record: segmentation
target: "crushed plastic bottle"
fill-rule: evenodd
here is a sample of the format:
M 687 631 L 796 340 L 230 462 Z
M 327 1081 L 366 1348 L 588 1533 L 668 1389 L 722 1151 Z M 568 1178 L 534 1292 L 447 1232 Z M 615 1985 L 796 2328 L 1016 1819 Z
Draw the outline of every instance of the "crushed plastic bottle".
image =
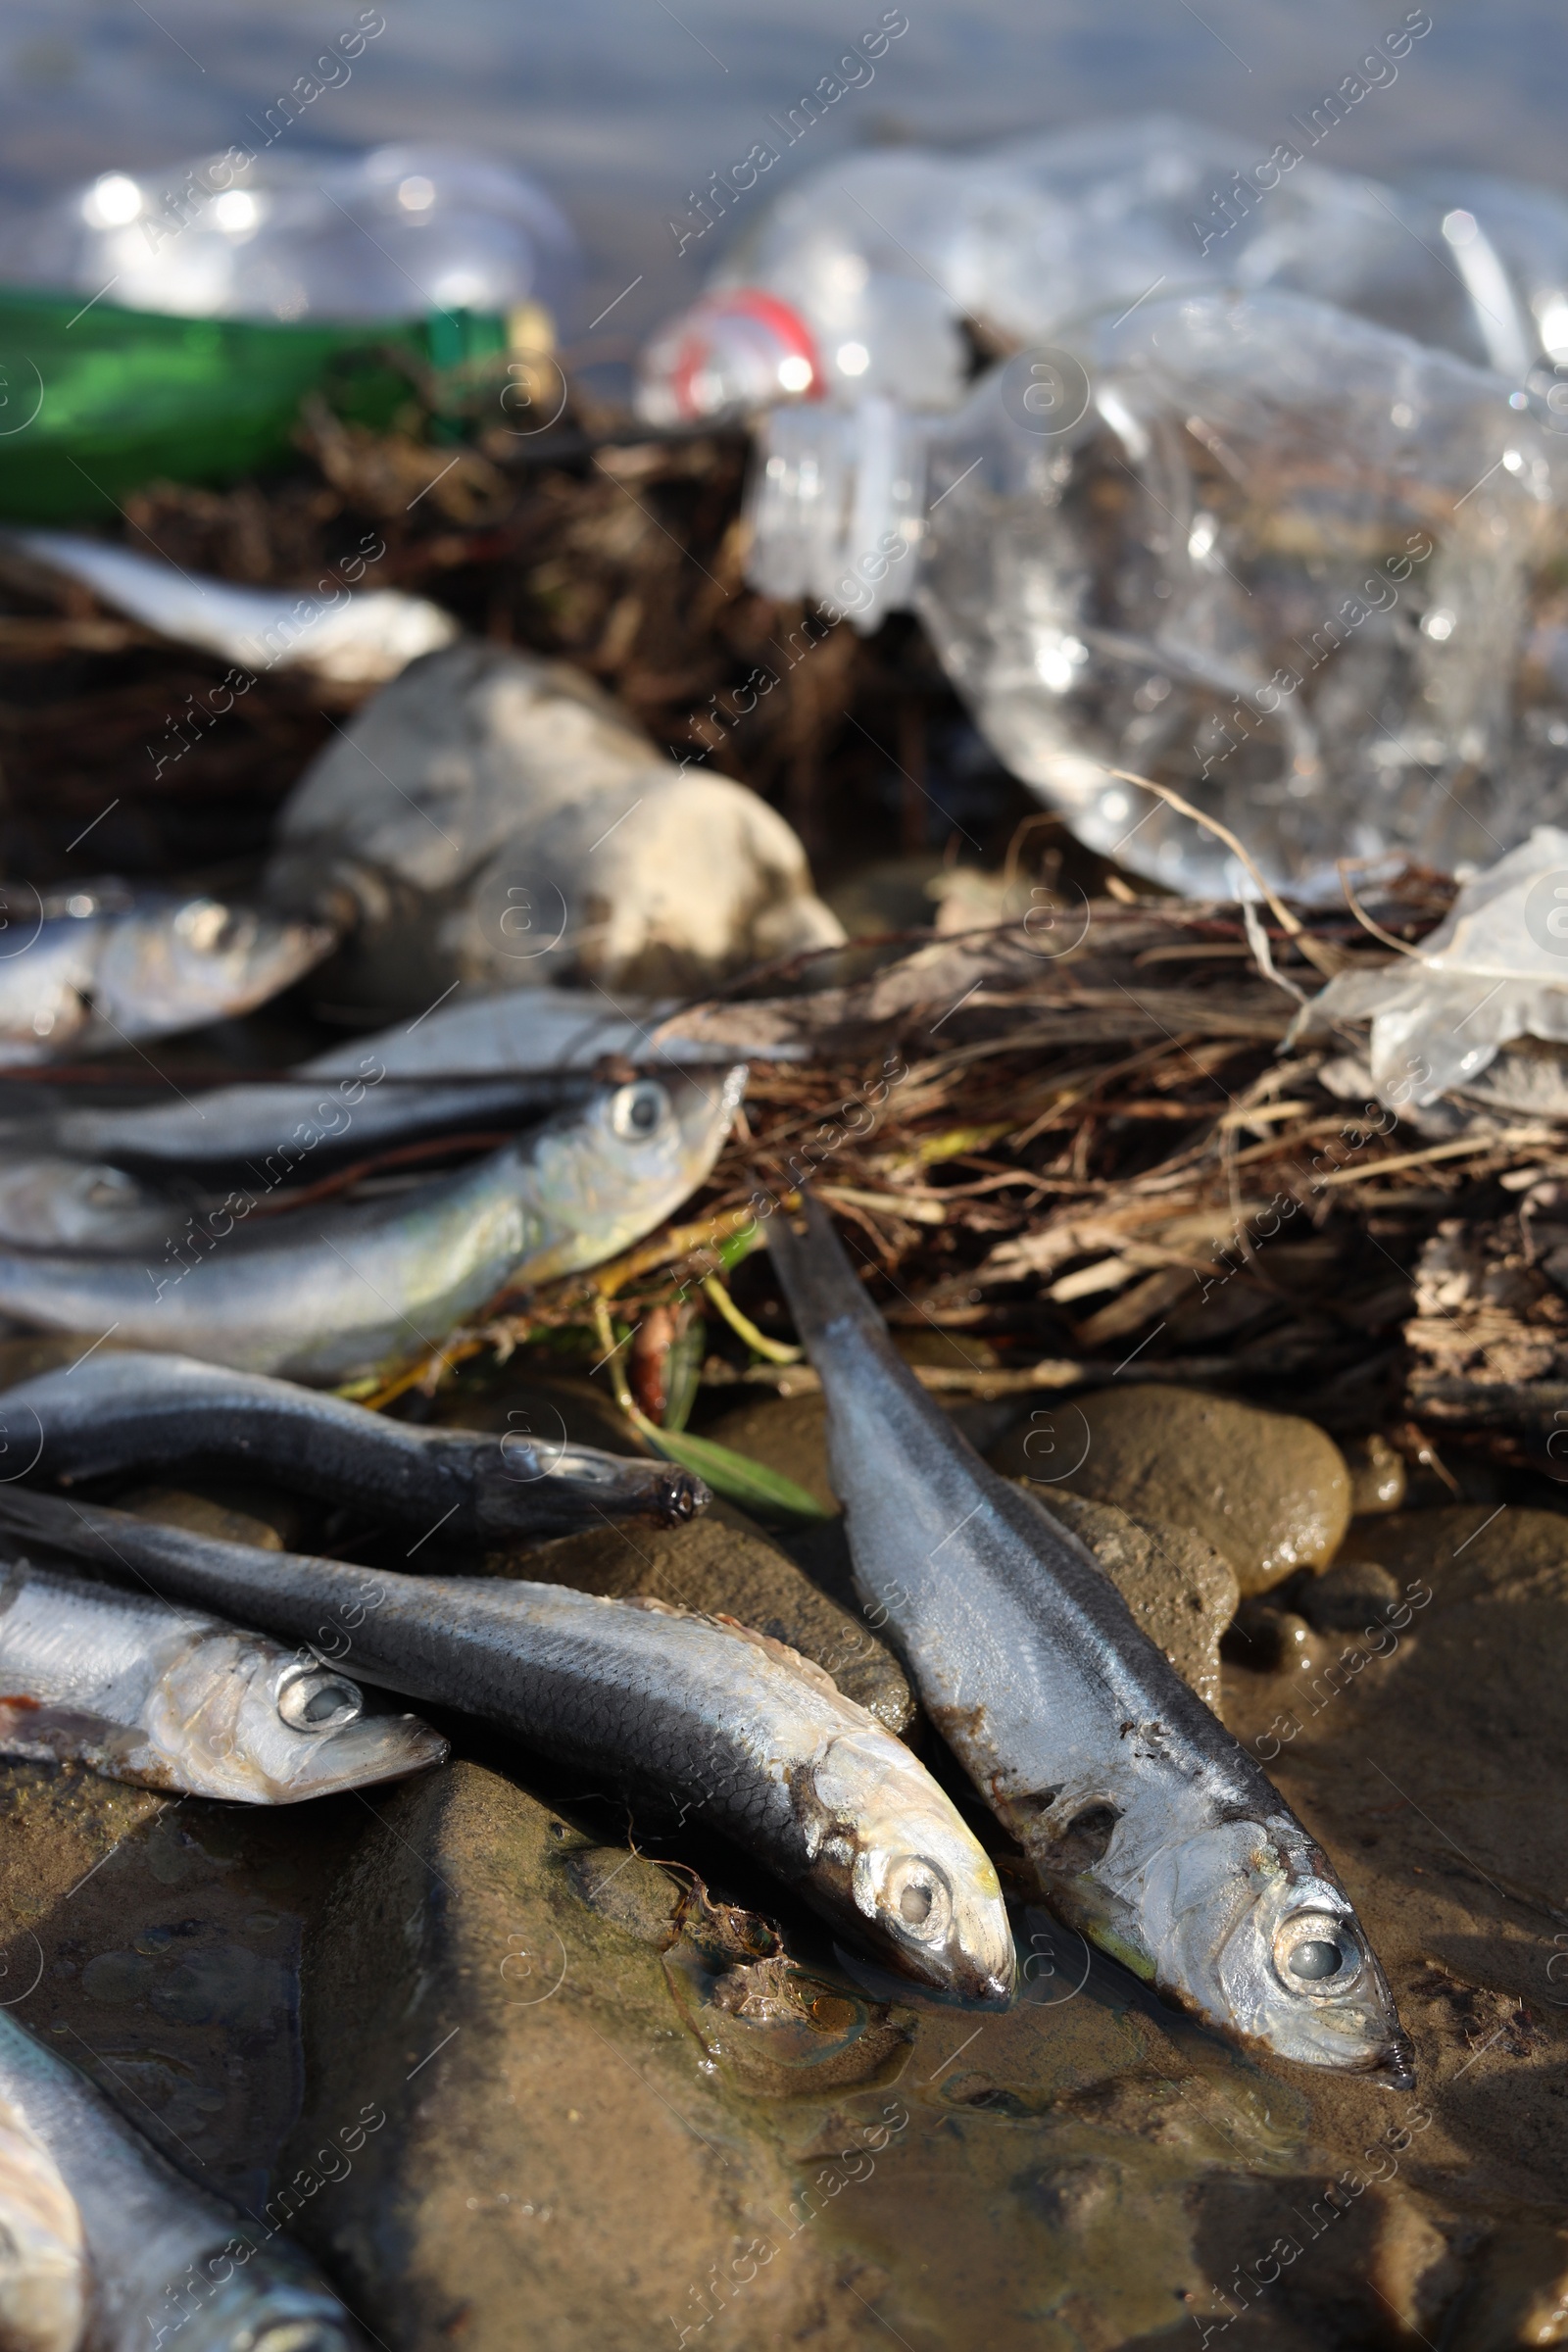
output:
M 699 301 L 657 332 L 641 359 L 638 401 L 649 421 L 667 423 L 818 397 L 849 405 L 880 392 L 924 409 L 956 405 L 980 357 L 994 357 L 1049 339 L 1079 315 L 1202 287 L 1288 290 L 1329 302 L 1515 378 L 1568 361 L 1568 205 L 1549 192 L 1472 174 L 1438 174 L 1394 187 L 1311 161 L 1322 125 L 1303 115 L 1267 156 L 1250 155 L 1229 134 L 1158 115 L 1024 138 L 968 157 L 910 148 L 830 163 L 787 189 L 739 238 Z
M 1390 1106 L 1423 1108 L 1453 1088 L 1466 1088 L 1491 1067 L 1503 1046 L 1526 1036 L 1556 1046 L 1568 1044 L 1568 831 L 1540 825 L 1526 841 L 1464 885 L 1446 918 L 1416 951 L 1377 970 L 1341 972 L 1298 1015 L 1288 1043 L 1323 1041 L 1344 1023 L 1370 1020 L 1369 1067 L 1375 1093 Z
M 350 157 L 294 150 L 237 151 L 140 174 L 110 171 L 34 216 L 15 216 L 0 236 L 0 281 L 98 297 L 112 290 L 117 306 L 184 318 L 286 321 L 380 321 L 421 317 L 432 311 L 511 314 L 529 306 L 556 319 L 575 287 L 579 258 L 572 228 L 541 187 L 512 166 L 437 145 L 391 145 Z
M 1568 450 L 1541 407 L 1503 379 L 1295 295 L 1207 294 L 1143 303 L 1132 315 L 1088 322 L 1049 358 L 1025 353 L 992 369 L 956 415 L 915 416 L 878 396 L 848 413 L 823 405 L 774 410 L 760 432 L 751 496 L 751 584 L 772 597 L 813 597 L 867 630 L 891 610 L 917 611 L 952 680 L 995 750 L 1093 848 L 1172 888 L 1204 895 L 1251 888 L 1218 839 L 1109 770 L 1153 776 L 1234 829 L 1274 884 L 1337 889 L 1336 860 L 1397 852 L 1450 871 L 1484 862 L 1568 810 L 1568 596 L 1562 586 Z

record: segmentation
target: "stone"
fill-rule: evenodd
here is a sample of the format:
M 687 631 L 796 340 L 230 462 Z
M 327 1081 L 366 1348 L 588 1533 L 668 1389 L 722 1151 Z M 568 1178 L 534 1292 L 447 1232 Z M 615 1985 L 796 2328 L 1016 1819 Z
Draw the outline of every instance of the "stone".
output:
M 1389 1621 L 1389 1615 L 1400 1601 L 1400 1586 L 1392 1573 L 1377 1561 L 1342 1560 L 1320 1575 L 1302 1580 L 1297 1598 L 1300 1612 L 1317 1631 L 1348 1632 L 1368 1629 Z
M 515 1431 L 550 1444 L 562 1442 L 631 1456 L 650 1456 L 654 1449 L 604 1390 L 585 1378 L 540 1373 L 533 1364 L 513 1360 L 501 1365 L 466 1366 L 457 1382 L 438 1391 L 427 1417 L 433 1425 L 490 1432 Z
M 0 1392 L 56 1370 L 65 1369 L 76 1361 L 91 1344 L 91 1336 L 35 1334 L 0 1338 Z M 0 1426 L 0 1438 L 6 1434 Z
M 1344 1457 L 1331 1439 L 1311 1422 L 1180 1388 L 1152 1383 L 1108 1388 L 1051 1408 L 1055 1423 L 1075 1415 L 1083 1424 L 1083 1457 L 1071 1471 L 1053 1469 L 1057 1483 L 1155 1522 L 1192 1529 L 1231 1563 L 1244 1595 L 1271 1589 L 1298 1568 L 1327 1566 L 1343 1539 L 1349 1516 L 1350 1481 Z M 992 1450 L 992 1463 L 1010 1476 L 1041 1475 L 1026 1423 Z
M 534 1547 L 487 1554 L 486 1569 L 616 1597 L 643 1593 L 681 1608 L 730 1616 L 788 1644 L 830 1674 L 841 1689 L 895 1732 L 904 1732 L 915 1714 L 913 1694 L 898 1661 L 865 1623 L 817 1588 L 789 1555 L 730 1506 L 716 1501 L 703 1517 L 683 1526 L 665 1529 L 604 1527 Z
M 501 1775 L 464 1761 L 391 1794 L 337 1886 L 307 1953 L 304 2006 L 309 2102 L 282 2171 L 293 2231 L 312 2246 L 389 2352 L 460 2341 L 467 2352 L 638 2351 L 683 2326 L 733 2299 L 747 2343 L 810 2343 L 837 2352 L 862 2340 L 851 2298 L 831 2294 L 831 2246 L 818 2230 L 778 2243 L 796 2186 L 771 2132 L 681 2020 L 661 1951 L 582 1898 L 572 1869 L 584 1842 L 566 1823 Z
M 1030 1485 L 1038 1499 L 1086 1544 L 1129 1605 L 1137 1622 L 1204 1703 L 1218 1714 L 1221 1702 L 1220 1639 L 1236 1613 L 1239 1597 L 1238 1578 L 1228 1562 L 1190 1530 L 1157 1523 L 1061 1488 Z
M 155 1486 L 135 1489 L 117 1497 L 115 1507 L 158 1523 L 186 1530 L 219 1541 L 277 1551 L 285 1549 L 283 1537 L 270 1519 L 236 1505 L 233 1500 L 189 1491 Z
M 1374 1515 L 1400 1509 L 1405 1499 L 1408 1484 L 1406 1467 L 1402 1457 L 1382 1436 L 1374 1434 L 1367 1437 L 1343 1441 L 1342 1447 L 1351 1481 L 1351 1516 Z
M 819 1392 L 786 1398 L 759 1397 L 728 1412 L 705 1430 L 705 1435 L 793 1479 L 826 1510 L 837 1511 L 840 1505 L 831 1485 L 828 1467 L 825 1401 Z
M 799 1396 L 754 1397 L 704 1428 L 704 1434 L 794 1479 L 825 1509 L 836 1513 L 840 1507 L 829 1475 L 826 1405 L 819 1389 Z M 906 1361 L 959 1367 L 978 1358 L 989 1364 L 995 1351 L 964 1337 L 961 1351 L 950 1333 L 897 1332 L 894 1340 Z M 981 1451 L 981 1442 L 1017 1420 L 1017 1401 L 980 1402 L 938 1396 L 951 1422 Z
M 296 2118 L 299 2100 L 298 1966 L 303 1912 L 319 1885 L 334 1880 L 365 1817 L 357 1799 L 328 1798 L 304 1807 L 267 1808 L 177 1799 L 113 1782 L 81 1768 L 0 1761 L 0 1910 L 7 1923 L 0 1950 L 0 1999 L 28 2031 L 80 2065 L 154 2146 L 216 2192 L 257 2212 L 267 2195 L 269 2168 Z
M 1516 1603 L 1568 1600 L 1568 1517 L 1553 1511 L 1471 1503 L 1398 1512 L 1356 1529 L 1356 1551 L 1382 1566 L 1402 1588 L 1417 1580 L 1449 1600 L 1459 1596 Z
M 565 1872 L 578 1897 L 615 1926 L 658 1950 L 665 1950 L 676 1940 L 683 1902 L 682 1891 L 670 1875 L 643 1855 L 588 1845 L 573 1848 L 564 1857 Z
M 786 821 L 753 791 L 711 772 L 677 768 L 590 680 L 567 665 L 469 638 L 413 662 L 340 729 L 300 779 L 281 812 L 267 887 L 273 905 L 335 921 L 346 942 L 318 979 L 324 996 L 368 1009 L 420 1011 L 459 982 L 489 989 L 591 984 L 647 998 L 703 993 L 751 966 L 844 942 L 843 928 L 814 893 L 803 847 Z

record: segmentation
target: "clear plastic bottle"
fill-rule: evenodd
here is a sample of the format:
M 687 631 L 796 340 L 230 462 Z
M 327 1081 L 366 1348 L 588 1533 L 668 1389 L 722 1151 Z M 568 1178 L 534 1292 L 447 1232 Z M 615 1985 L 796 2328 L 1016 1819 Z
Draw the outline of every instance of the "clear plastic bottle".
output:
M 773 597 L 816 597 L 867 629 L 898 608 L 917 611 L 955 685 L 998 754 L 1092 846 L 1162 883 L 1191 893 L 1231 892 L 1244 878 L 1214 836 L 1108 772 L 1123 767 L 1165 783 L 1234 829 L 1273 882 L 1336 887 L 1335 860 L 1396 850 L 1447 869 L 1488 862 L 1539 824 L 1568 818 L 1568 447 L 1540 402 L 1501 379 L 1324 305 L 1291 295 L 1210 293 L 1152 301 L 1081 327 L 1050 360 L 1024 354 L 990 370 L 957 414 L 914 416 L 878 396 L 848 412 L 824 405 L 775 410 L 761 430 L 751 498 L 751 584 Z
M 1548 192 L 1470 175 L 1439 175 L 1399 188 L 1340 172 L 1310 158 L 1320 128 L 1303 116 L 1267 156 L 1247 150 L 1232 135 L 1158 115 L 1018 139 L 968 157 L 911 149 L 836 161 L 804 177 L 763 210 L 714 270 L 704 298 L 655 334 L 640 363 L 639 407 L 652 422 L 757 411 L 789 398 L 825 398 L 847 405 L 878 393 L 926 409 L 957 404 L 981 355 L 993 357 L 1050 339 L 1076 316 L 1200 287 L 1280 288 L 1325 300 L 1516 378 L 1568 353 L 1568 205 Z
M 564 216 L 538 185 L 514 168 L 461 150 L 431 145 L 395 145 L 349 157 L 282 147 L 254 154 L 245 148 L 145 173 L 107 172 L 34 216 L 14 216 L 0 239 L 0 281 L 111 298 L 116 306 L 175 317 L 288 322 L 396 320 L 437 312 L 534 313 L 530 348 L 573 293 L 579 267 L 575 236 Z

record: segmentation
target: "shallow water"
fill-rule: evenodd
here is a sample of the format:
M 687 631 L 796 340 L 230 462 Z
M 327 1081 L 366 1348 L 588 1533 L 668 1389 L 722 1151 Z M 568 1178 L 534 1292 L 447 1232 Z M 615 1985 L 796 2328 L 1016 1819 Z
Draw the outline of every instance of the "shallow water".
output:
M 695 182 L 734 162 L 833 65 L 845 42 L 882 19 L 880 0 L 856 7 L 802 0 L 788 8 L 746 0 L 597 0 L 567 10 L 504 0 L 385 1 L 385 31 L 368 43 L 347 83 L 325 92 L 288 135 L 318 147 L 407 136 L 462 140 L 528 164 L 571 212 L 590 251 L 590 280 L 575 331 L 616 303 L 593 333 L 593 352 L 611 359 L 709 268 L 718 235 L 678 259 L 668 222 Z M 907 0 L 908 31 L 890 44 L 874 74 L 785 155 L 777 179 L 858 144 L 904 137 L 954 143 L 1159 104 L 1234 128 L 1266 155 L 1295 112 L 1336 86 L 1372 40 L 1403 20 L 1397 0 L 1379 10 L 1336 0 L 1312 10 L 1269 0 L 1120 0 L 1112 9 L 1073 0 Z M 362 20 L 357 0 L 257 7 L 252 0 L 167 0 L 151 13 L 130 0 L 12 0 L 0 31 L 0 185 L 17 193 L 60 186 L 108 167 L 155 168 L 241 138 L 332 40 Z M 1372 92 L 1323 148 L 1321 160 L 1381 172 L 1442 158 L 1564 185 L 1559 137 L 1568 74 L 1558 12 L 1539 0 L 1449 0 L 1390 85 Z

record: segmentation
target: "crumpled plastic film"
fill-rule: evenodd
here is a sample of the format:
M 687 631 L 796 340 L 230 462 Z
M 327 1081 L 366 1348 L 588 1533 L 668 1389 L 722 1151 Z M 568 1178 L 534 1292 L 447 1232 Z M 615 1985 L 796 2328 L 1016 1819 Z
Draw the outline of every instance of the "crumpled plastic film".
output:
M 1371 1020 L 1370 1068 L 1378 1098 L 1393 1107 L 1426 1105 L 1488 1069 L 1501 1047 L 1522 1036 L 1568 1045 L 1568 829 L 1540 825 L 1527 840 L 1464 885 L 1446 919 L 1414 956 L 1376 970 L 1341 972 L 1296 1018 L 1287 1044 L 1322 1042 L 1338 1024 Z

